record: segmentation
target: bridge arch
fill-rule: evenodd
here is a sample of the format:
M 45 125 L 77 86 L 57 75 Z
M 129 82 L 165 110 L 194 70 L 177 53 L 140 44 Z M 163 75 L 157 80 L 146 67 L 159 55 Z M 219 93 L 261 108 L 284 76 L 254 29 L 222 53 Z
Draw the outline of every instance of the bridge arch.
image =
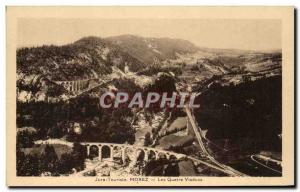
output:
M 113 155 L 112 153 L 113 153 L 112 147 L 108 145 L 105 145 L 101 146 L 101 160 L 104 159 L 112 159 Z
M 169 156 L 169 160 L 171 161 L 175 161 L 174 162 L 178 160 L 176 156 L 172 154 Z
M 113 146 L 112 149 L 112 156 L 113 160 L 121 160 L 122 158 L 122 153 L 123 147 L 116 145 L 117 146 Z
M 168 159 L 167 155 L 165 154 L 167 153 L 162 152 L 158 152 L 158 159 Z
M 136 156 L 135 154 L 135 156 L 137 160 L 138 161 L 142 161 L 146 160 L 146 155 L 147 155 L 145 151 L 143 149 L 139 148 L 138 147 L 135 151 Z
M 157 159 L 157 155 L 155 151 L 153 150 L 149 150 L 148 157 L 148 159 L 152 159 L 153 160 Z
M 94 158 L 99 157 L 100 151 L 99 146 L 95 145 L 91 145 L 88 150 L 89 150 L 88 153 L 90 158 Z

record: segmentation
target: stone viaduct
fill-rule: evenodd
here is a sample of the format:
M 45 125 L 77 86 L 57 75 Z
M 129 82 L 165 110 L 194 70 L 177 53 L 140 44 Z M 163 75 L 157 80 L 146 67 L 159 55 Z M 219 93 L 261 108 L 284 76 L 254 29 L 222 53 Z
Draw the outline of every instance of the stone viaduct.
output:
M 85 89 L 88 89 L 90 85 L 90 79 L 84 79 L 84 80 L 68 81 L 56 81 L 55 83 L 60 85 L 64 87 L 67 91 L 72 92 L 79 92 Z
M 146 161 L 150 159 L 158 159 L 162 155 L 169 159 L 175 159 L 186 158 L 190 159 L 197 165 L 201 164 L 220 171 L 225 173 L 229 175 L 236 176 L 236 174 L 233 174 L 232 171 L 225 170 L 222 168 L 204 160 L 197 159 L 187 155 L 173 152 L 155 148 L 123 144 L 107 143 L 85 142 L 80 143 L 87 148 L 87 155 L 89 156 L 93 151 L 97 153 L 98 161 L 103 161 L 104 159 L 109 161 L 113 161 L 116 154 L 121 153 L 120 156 L 124 163 L 129 152 L 133 153 L 134 158 L 133 161 L 137 160 L 142 153 L 142 158 Z M 50 139 L 48 140 L 40 140 L 33 142 L 36 144 L 57 144 L 66 145 L 70 147 L 74 147 L 72 142 L 64 141 L 57 139 Z M 103 156 L 105 150 L 109 155 L 106 157 Z
M 147 161 L 150 159 L 157 159 L 162 156 L 166 157 L 168 159 L 179 159 L 183 157 L 186 157 L 186 155 L 163 150 L 160 149 L 147 147 L 130 145 L 123 144 L 107 143 L 89 143 L 85 142 L 80 144 L 83 145 L 87 147 L 87 155 L 89 156 L 92 152 L 96 152 L 98 156 L 98 160 L 101 161 L 105 158 L 112 161 L 116 153 L 121 153 L 121 158 L 124 163 L 129 152 L 133 153 L 134 159 L 136 159 L 140 157 L 144 160 Z M 103 157 L 104 151 L 109 154 L 107 157 Z

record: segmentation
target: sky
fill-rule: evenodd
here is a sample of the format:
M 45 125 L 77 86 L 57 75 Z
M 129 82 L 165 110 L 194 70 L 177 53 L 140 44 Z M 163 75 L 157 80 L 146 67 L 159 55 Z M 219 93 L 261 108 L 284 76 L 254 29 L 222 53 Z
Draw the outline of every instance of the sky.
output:
M 164 37 L 184 39 L 189 41 L 200 47 L 217 48 L 227 49 L 260 50 L 273 50 L 281 49 L 281 21 L 272 19 L 59 19 L 51 18 L 35 19 L 24 18 L 18 20 L 18 47 L 25 47 L 45 45 L 61 45 L 71 43 L 83 37 L 90 36 L 106 37 L 127 34 L 137 35 L 145 37 Z

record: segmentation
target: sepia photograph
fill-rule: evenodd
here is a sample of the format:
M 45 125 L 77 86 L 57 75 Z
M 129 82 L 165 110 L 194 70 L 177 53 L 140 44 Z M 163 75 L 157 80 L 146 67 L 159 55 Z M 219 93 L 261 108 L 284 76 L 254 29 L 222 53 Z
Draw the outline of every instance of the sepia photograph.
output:
M 29 185 L 38 186 L 53 183 L 57 185 L 112 186 L 117 184 L 121 186 L 210 186 L 293 185 L 294 164 L 293 83 L 293 19 L 294 11 L 292 7 L 234 7 L 193 7 L 145 7 L 141 8 L 131 7 L 84 7 L 80 8 L 62 7 L 9 7 L 7 11 L 8 23 L 7 50 L 8 55 L 7 70 L 7 122 L 8 158 L 8 186 Z M 161 15 L 155 15 L 161 11 L 166 11 Z

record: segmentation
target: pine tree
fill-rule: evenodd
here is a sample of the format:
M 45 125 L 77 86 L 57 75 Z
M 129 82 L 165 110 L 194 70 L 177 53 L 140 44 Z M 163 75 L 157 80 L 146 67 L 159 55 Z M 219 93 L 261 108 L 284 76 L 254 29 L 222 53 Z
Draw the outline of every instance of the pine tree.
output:
M 46 145 L 44 151 L 44 152 L 42 156 L 42 165 L 43 171 L 49 172 L 53 173 L 57 171 L 58 159 L 58 157 L 53 146 L 49 145 Z

